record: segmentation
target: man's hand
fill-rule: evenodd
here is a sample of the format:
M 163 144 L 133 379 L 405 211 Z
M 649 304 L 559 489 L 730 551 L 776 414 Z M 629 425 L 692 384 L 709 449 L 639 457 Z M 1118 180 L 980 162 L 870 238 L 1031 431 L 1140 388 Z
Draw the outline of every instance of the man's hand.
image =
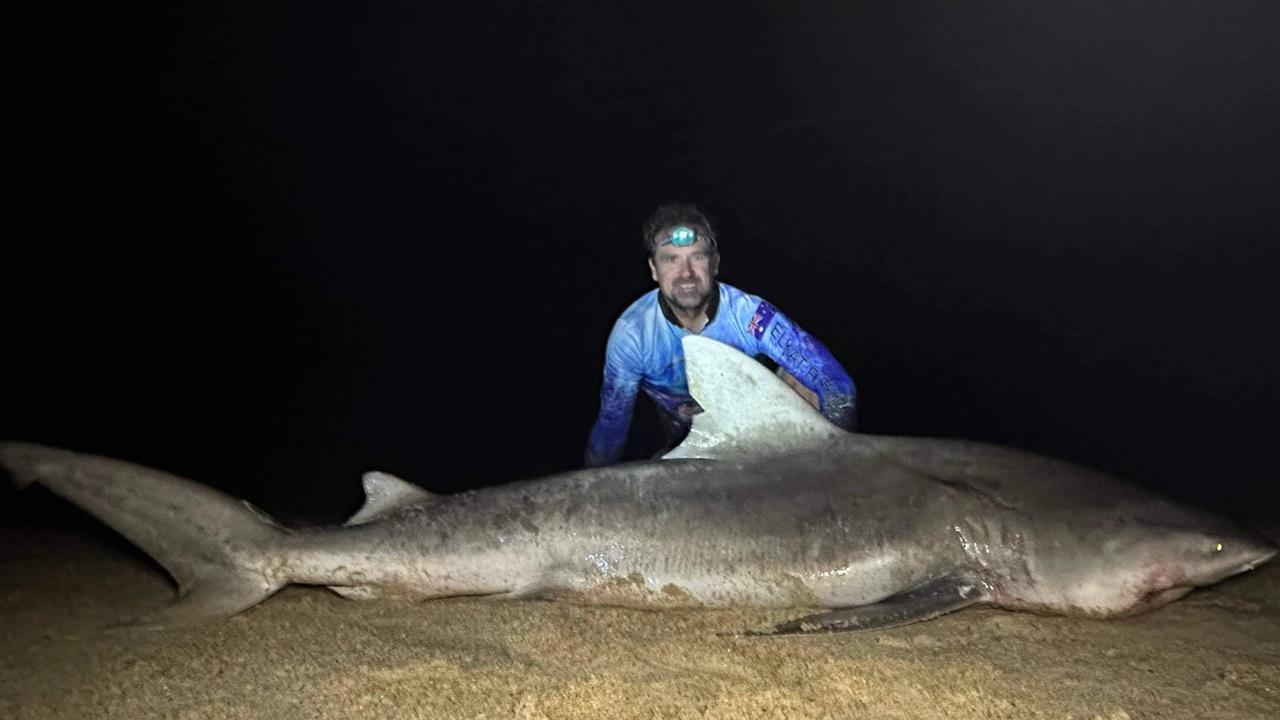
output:
M 776 372 L 778 376 L 794 391 L 813 407 L 820 411 L 820 400 L 817 394 L 803 385 L 792 375 L 779 365 Z
M 695 402 L 690 402 L 682 404 L 676 408 L 676 414 L 683 419 L 687 420 L 692 418 L 695 415 L 704 412 L 703 408 Z

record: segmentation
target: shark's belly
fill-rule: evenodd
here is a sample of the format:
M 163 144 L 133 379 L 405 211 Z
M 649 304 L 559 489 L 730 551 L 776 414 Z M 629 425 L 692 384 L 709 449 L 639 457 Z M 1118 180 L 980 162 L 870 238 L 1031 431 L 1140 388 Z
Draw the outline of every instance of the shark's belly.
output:
M 955 553 L 947 546 L 943 532 L 932 538 L 908 532 L 890 542 L 881 537 L 840 532 L 833 528 L 810 528 L 816 535 L 799 532 L 785 536 L 764 532 L 752 537 L 737 533 L 676 536 L 656 533 L 647 538 L 623 532 L 595 543 L 569 539 L 543 555 L 543 566 L 523 575 L 533 580 L 525 587 L 513 589 L 516 594 L 567 599 L 583 603 L 640 607 L 843 607 L 873 602 L 947 573 L 956 563 Z
M 622 566 L 603 572 L 594 566 L 581 566 L 577 571 L 559 570 L 529 590 L 528 595 L 574 600 L 582 603 L 636 607 L 719 607 L 742 606 L 775 607 L 842 607 L 877 601 L 916 583 L 917 569 L 890 562 L 877 562 L 826 570 L 807 569 L 800 563 L 791 566 L 781 563 L 759 568 L 691 567 L 681 571 Z

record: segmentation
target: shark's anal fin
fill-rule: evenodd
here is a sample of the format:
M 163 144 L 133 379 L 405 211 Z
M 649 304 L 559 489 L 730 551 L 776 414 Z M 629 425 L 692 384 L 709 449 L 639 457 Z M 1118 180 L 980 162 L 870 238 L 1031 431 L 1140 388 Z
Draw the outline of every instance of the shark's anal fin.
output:
M 391 474 L 378 471 L 370 471 L 363 474 L 362 481 L 366 496 L 365 504 L 344 524 L 348 526 L 363 524 L 387 515 L 403 508 L 427 504 L 436 496 L 420 487 L 399 478 Z
M 839 609 L 804 617 L 778 625 L 766 631 L 748 634 L 759 635 L 776 635 L 869 630 L 889 628 L 934 618 L 982 601 L 984 596 L 981 586 L 972 581 L 954 576 L 945 576 L 873 604 Z
M 383 597 L 385 593 L 383 589 L 373 585 L 352 585 L 350 586 L 329 586 L 330 590 L 347 599 L 364 601 L 365 600 L 374 600 Z

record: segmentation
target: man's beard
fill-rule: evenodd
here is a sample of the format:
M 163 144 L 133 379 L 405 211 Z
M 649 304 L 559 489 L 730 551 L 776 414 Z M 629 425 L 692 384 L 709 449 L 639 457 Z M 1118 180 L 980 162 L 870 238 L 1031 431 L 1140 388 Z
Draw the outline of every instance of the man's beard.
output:
M 682 300 L 673 294 L 663 292 L 663 297 L 672 308 L 691 313 L 703 309 L 708 305 L 711 298 L 711 294 L 714 288 L 714 283 L 709 283 L 706 287 L 684 295 L 685 298 L 693 298 L 689 300 Z

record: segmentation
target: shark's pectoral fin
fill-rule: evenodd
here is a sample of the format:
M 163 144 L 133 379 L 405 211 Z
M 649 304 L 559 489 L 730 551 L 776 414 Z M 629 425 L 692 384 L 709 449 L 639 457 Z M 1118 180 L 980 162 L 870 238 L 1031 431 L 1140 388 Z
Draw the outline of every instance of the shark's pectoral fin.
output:
M 121 627 L 160 628 L 187 626 L 226 618 L 256 605 L 284 585 L 268 582 L 261 576 L 228 570 L 207 573 L 198 579 L 172 604 L 158 611 L 124 623 Z
M 870 630 L 888 628 L 931 619 L 982 601 L 985 597 L 979 586 L 971 580 L 954 576 L 945 576 L 872 604 L 846 608 L 804 617 L 778 625 L 756 635 L 771 635 Z

